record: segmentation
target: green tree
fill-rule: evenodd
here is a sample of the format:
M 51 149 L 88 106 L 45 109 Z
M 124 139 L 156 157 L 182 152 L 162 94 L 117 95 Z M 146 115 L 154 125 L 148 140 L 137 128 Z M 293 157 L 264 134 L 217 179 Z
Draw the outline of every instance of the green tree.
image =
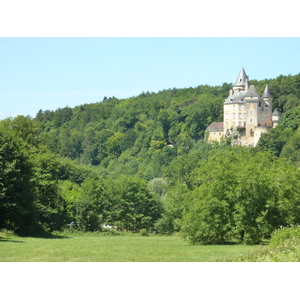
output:
M 32 172 L 28 156 L 21 147 L 21 141 L 19 140 L 9 132 L 0 127 L 0 228 L 6 228 L 12 230 L 23 230 L 23 232 L 31 230 L 34 222 L 33 195 L 31 180 Z
M 110 206 L 109 210 L 109 214 L 107 217 L 107 224 L 118 226 L 118 229 L 136 232 L 142 229 L 151 230 L 153 229 L 154 224 L 161 215 L 162 207 L 161 203 L 153 198 L 144 180 L 130 176 L 122 176 L 116 180 L 108 180 L 106 183 L 106 191 L 108 194 L 108 201 Z
M 31 157 L 33 174 L 32 181 L 34 189 L 35 199 L 34 203 L 37 216 L 39 221 L 45 230 L 58 230 L 66 223 L 66 219 L 64 203 L 59 190 L 58 178 L 59 164 L 54 154 L 49 153 L 37 153 Z
M 300 187 L 298 182 L 299 171 L 284 161 L 274 157 L 268 153 L 256 152 L 240 147 L 236 147 L 226 150 L 216 151 L 211 154 L 207 162 L 203 161 L 195 172 L 194 177 L 194 186 L 187 200 L 186 198 L 182 230 L 184 235 L 191 243 L 210 244 L 216 244 L 234 241 L 250 244 L 257 243 L 265 236 L 269 236 L 273 230 L 280 226 L 300 222 L 299 205 L 299 195 Z
M 0 126 L 3 127 L 8 130 L 27 144 L 32 145 L 37 145 L 37 135 L 40 128 L 39 123 L 33 120 L 29 117 L 25 117 L 25 116 L 20 115 L 14 118 L 8 118 L 2 121 L 1 122 Z

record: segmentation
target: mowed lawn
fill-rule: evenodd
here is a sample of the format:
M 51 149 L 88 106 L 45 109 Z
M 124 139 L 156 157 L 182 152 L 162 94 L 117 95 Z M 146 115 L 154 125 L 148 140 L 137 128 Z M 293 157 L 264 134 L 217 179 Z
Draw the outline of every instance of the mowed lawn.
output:
M 242 255 L 260 246 L 230 245 L 222 245 L 194 246 L 187 243 L 177 236 L 107 236 L 71 235 L 69 236 L 60 236 L 53 238 L 9 237 L 0 239 L 0 261 L 3 262 L 101 262 L 217 262 L 234 260 L 236 256 Z

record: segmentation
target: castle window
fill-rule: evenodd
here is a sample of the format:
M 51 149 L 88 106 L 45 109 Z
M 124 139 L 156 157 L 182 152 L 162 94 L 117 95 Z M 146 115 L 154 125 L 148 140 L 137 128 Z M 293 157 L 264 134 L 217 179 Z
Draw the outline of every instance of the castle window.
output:
M 235 113 L 233 113 L 233 117 L 235 120 Z
M 227 123 L 226 121 L 226 127 L 230 126 L 229 125 L 228 121 Z
M 244 105 L 244 110 L 246 110 L 246 105 Z
M 246 119 L 246 113 L 244 113 L 244 119 Z
M 252 111 L 250 111 L 251 116 L 252 115 Z
M 239 119 L 243 118 L 242 117 L 242 113 L 239 113 Z
M 252 124 L 252 119 L 250 119 L 250 124 Z
M 233 126 L 235 126 L 235 121 L 233 121 Z
M 239 110 L 242 110 L 242 105 L 239 105 Z
M 233 105 L 233 110 L 235 110 L 235 105 Z
M 239 126 L 242 126 L 242 122 L 240 120 L 239 122 Z

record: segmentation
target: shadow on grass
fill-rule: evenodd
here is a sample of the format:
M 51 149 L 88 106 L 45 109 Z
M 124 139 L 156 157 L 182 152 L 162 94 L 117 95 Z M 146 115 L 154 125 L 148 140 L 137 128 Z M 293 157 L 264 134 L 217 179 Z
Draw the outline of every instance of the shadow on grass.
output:
M 44 232 L 40 232 L 38 233 L 22 234 L 21 236 L 21 234 L 18 236 L 23 237 L 30 237 L 35 238 L 52 239 L 65 239 L 69 238 L 68 236 L 64 236 L 52 234 L 53 233 Z
M 0 242 L 7 242 L 20 243 L 24 243 L 24 241 L 17 241 L 4 238 L 0 238 Z

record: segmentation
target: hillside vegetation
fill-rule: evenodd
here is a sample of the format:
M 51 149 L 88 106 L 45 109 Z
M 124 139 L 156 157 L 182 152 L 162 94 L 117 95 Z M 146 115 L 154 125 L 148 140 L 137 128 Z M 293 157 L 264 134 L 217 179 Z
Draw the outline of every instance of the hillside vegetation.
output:
M 0 121 L 0 227 L 25 235 L 46 231 L 73 229 L 85 231 L 101 231 L 105 224 L 120 230 L 134 232 L 144 231 L 169 234 L 179 230 L 188 241 L 194 244 L 246 243 L 255 244 L 268 237 L 274 229 L 300 222 L 300 175 L 298 166 L 300 159 L 300 74 L 293 76 L 281 76 L 260 81 L 251 80 L 260 94 L 267 83 L 274 98 L 273 107 L 283 111 L 283 121 L 268 134 L 264 134 L 255 148 L 232 147 L 225 144 L 208 144 L 205 139 L 205 129 L 212 121 L 223 121 L 223 103 L 232 85 L 227 83 L 214 87 L 203 85 L 193 88 L 163 90 L 157 93 L 144 92 L 138 96 L 120 100 L 114 97 L 104 98 L 102 102 L 82 105 L 72 108 L 67 107 L 51 111 L 39 111 L 35 118 L 20 116 Z

